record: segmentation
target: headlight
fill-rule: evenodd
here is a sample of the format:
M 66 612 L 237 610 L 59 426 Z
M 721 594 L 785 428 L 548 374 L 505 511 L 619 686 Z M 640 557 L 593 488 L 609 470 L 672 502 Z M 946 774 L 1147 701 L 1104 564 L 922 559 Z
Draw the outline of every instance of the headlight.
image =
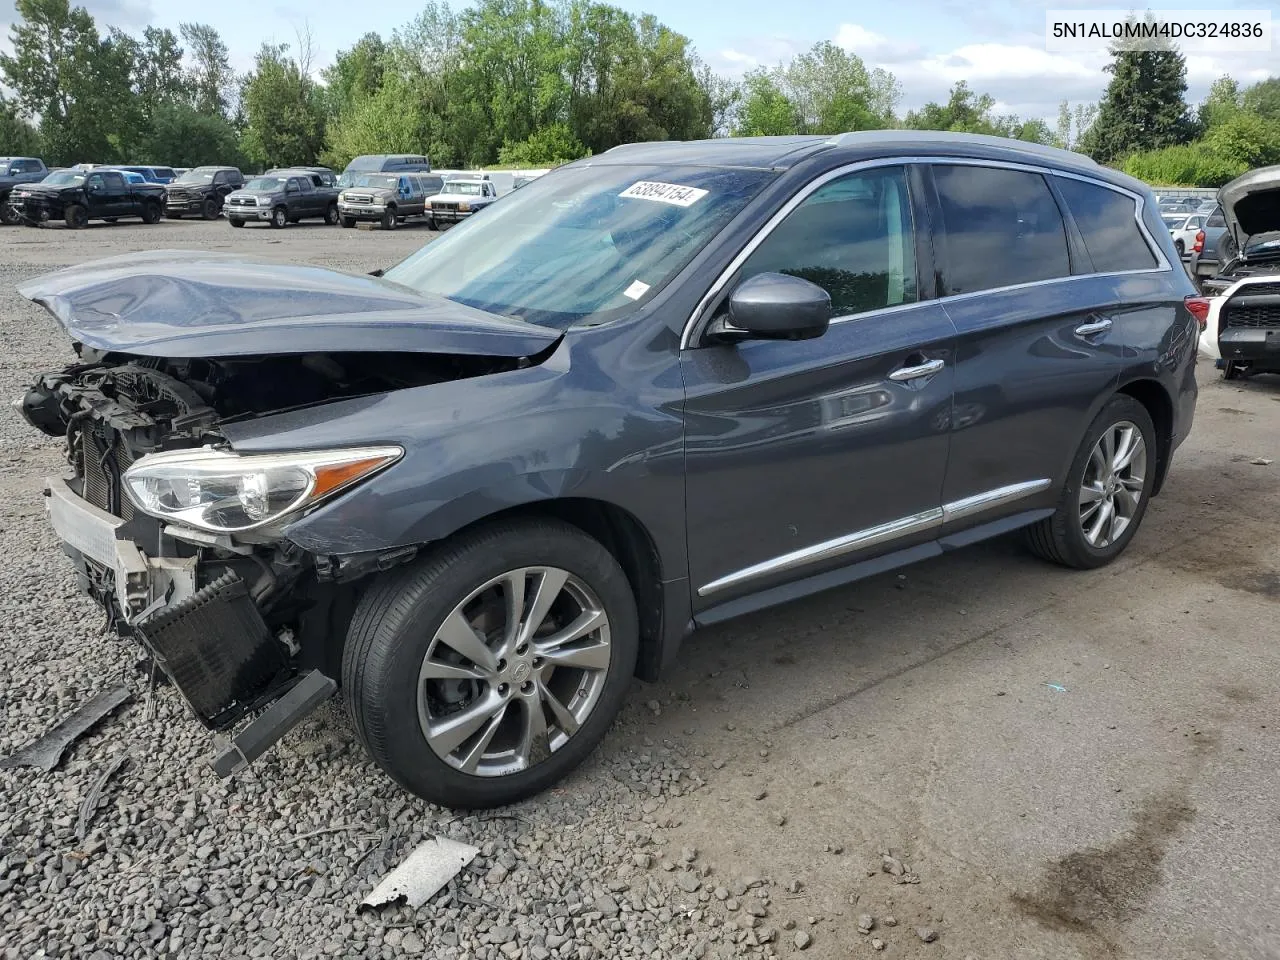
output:
M 464 212 L 470 212 L 470 204 L 467 202 L 461 202 L 458 206 L 459 211 Z
M 255 204 L 258 206 L 270 206 L 271 202 L 270 198 L 260 196 L 255 198 Z
M 261 527 L 304 509 L 371 476 L 398 460 L 404 453 L 400 447 L 384 446 L 311 452 L 241 455 L 208 447 L 197 450 L 175 450 L 144 456 L 126 471 L 124 479 L 129 499 L 143 512 L 162 519 L 170 519 L 198 529 L 220 533 L 244 531 Z

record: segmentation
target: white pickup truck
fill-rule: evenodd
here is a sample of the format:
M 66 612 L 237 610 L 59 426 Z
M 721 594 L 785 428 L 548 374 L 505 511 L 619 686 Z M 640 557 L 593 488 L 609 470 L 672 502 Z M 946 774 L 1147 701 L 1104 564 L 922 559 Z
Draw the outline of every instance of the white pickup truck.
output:
M 446 179 L 442 192 L 428 199 L 426 214 L 430 228 L 436 229 L 439 224 L 450 224 L 459 222 L 496 201 L 503 194 L 510 192 L 510 187 L 500 192 L 499 183 L 488 176 L 466 176 L 454 175 Z

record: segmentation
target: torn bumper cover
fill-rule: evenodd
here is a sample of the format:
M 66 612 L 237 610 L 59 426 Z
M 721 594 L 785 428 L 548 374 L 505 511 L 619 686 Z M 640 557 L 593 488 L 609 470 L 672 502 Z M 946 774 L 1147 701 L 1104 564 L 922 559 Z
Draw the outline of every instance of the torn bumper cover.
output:
M 83 588 L 109 611 L 121 633 L 135 637 L 174 684 L 201 722 L 212 730 L 225 730 L 268 703 L 277 702 L 229 743 L 224 741 L 214 767 L 224 777 L 259 756 L 336 689 L 335 681 L 314 670 L 297 677 L 285 647 L 269 630 L 244 580 L 233 569 L 198 588 L 196 557 L 150 557 L 123 533 L 127 522 L 80 498 L 63 479 L 50 478 L 44 483 L 49 520 L 69 556 L 77 563 Z

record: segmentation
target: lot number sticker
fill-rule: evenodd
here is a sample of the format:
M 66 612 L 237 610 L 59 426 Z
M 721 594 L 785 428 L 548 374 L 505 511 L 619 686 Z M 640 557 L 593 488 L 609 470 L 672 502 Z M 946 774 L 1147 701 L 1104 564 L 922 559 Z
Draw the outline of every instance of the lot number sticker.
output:
M 707 190 L 663 182 L 641 181 L 632 185 L 618 195 L 623 198 L 644 199 L 684 207 L 688 207 L 707 195 Z

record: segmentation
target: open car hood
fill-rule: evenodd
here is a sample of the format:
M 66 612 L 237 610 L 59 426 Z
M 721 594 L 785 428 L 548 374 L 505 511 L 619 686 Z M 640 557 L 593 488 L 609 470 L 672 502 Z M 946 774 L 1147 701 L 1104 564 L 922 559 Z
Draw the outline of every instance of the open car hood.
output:
M 1280 165 L 1255 169 L 1231 181 L 1219 190 L 1218 200 L 1222 208 L 1228 229 L 1239 250 L 1247 253 L 1247 246 L 1264 239 L 1269 233 L 1280 237 Z
M 234 255 L 172 250 L 114 257 L 44 275 L 18 285 L 19 294 L 47 308 L 75 340 L 99 350 L 170 358 L 219 357 L 326 352 L 400 352 L 524 358 L 542 352 L 560 339 L 560 331 L 492 314 L 441 298 L 426 296 L 379 278 L 278 261 L 248 259 Z

